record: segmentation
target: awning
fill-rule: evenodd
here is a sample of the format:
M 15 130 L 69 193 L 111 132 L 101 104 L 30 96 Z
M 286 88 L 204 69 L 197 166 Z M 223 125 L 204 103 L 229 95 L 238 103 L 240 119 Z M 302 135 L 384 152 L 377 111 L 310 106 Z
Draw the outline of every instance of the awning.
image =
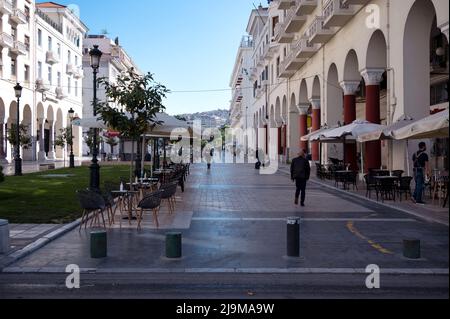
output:
M 397 130 L 392 133 L 394 140 L 413 140 L 418 139 L 441 138 L 449 138 L 449 109 L 427 117 L 423 119 L 416 121 L 404 127 Z
M 393 139 L 393 132 L 397 130 L 405 127 L 409 125 L 414 122 L 411 118 L 405 117 L 404 118 L 391 125 L 387 126 L 384 126 L 384 128 L 367 133 L 362 135 L 358 137 L 358 142 L 363 143 L 373 141 L 385 140 L 389 140 Z
M 327 131 L 322 134 L 322 137 L 327 140 L 334 139 L 341 139 L 356 140 L 362 135 L 376 131 L 383 130 L 384 126 L 376 124 L 370 123 L 371 122 L 357 120 L 351 124 Z

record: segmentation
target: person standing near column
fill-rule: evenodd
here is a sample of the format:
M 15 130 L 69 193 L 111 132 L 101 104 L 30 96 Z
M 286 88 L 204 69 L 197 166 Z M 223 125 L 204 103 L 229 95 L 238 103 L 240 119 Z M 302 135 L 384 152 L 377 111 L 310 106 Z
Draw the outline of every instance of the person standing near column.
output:
M 429 157 L 426 151 L 427 151 L 426 144 L 422 141 L 419 145 L 419 151 L 416 152 L 413 157 L 414 167 L 414 176 L 416 184 L 415 191 L 413 196 L 412 201 L 417 204 L 425 204 L 423 201 L 423 196 L 426 176 L 430 176 L 429 163 Z
M 307 181 L 310 179 L 310 174 L 311 170 L 309 162 L 305 156 L 305 151 L 301 150 L 298 157 L 293 160 L 291 166 L 291 179 L 296 182 L 296 186 L 295 205 L 299 205 L 299 198 L 301 192 L 301 206 L 303 207 L 305 206 Z

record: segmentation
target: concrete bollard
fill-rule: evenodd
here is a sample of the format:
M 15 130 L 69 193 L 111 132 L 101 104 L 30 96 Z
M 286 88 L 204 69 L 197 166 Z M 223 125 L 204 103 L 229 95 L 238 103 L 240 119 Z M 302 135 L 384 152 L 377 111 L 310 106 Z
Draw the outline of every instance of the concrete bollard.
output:
M 10 248 L 10 239 L 9 222 L 6 220 L 0 220 L 0 254 L 5 254 L 9 252 Z
M 405 258 L 412 259 L 420 259 L 421 257 L 421 241 L 419 240 L 413 239 L 403 240 L 403 253 Z
M 300 225 L 301 219 L 298 217 L 289 217 L 287 220 L 287 256 L 290 257 L 294 257 L 299 258 L 300 256 Z
M 93 231 L 95 232 L 91 232 L 90 245 L 91 254 L 91 258 L 95 259 L 106 258 L 107 256 L 107 232 L 105 231 Z
M 167 233 L 166 236 L 166 257 L 170 259 L 177 259 L 182 257 L 182 234 L 180 233 L 173 232 L 171 233 Z

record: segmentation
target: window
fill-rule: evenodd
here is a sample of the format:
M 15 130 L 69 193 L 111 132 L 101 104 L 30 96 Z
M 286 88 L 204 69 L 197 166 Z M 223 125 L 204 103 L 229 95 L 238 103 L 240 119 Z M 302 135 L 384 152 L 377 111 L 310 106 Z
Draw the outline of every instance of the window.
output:
M 72 78 L 68 77 L 68 93 L 71 94 L 71 79 Z
M 61 45 L 59 42 L 57 45 L 57 53 L 59 58 L 61 58 Z
M 11 30 L 11 35 L 15 42 L 16 40 L 17 42 L 17 29 L 14 27 L 12 27 Z
M 75 96 L 78 96 L 78 81 L 75 81 Z
M 275 29 L 277 25 L 279 22 L 279 17 L 277 16 L 275 17 L 273 17 L 272 24 L 272 37 L 275 37 Z
M 29 65 L 25 65 L 24 74 L 24 78 L 25 82 L 29 83 L 30 81 L 30 69 Z
M 16 77 L 17 73 L 17 66 L 16 61 L 15 59 L 11 59 L 11 75 L 14 77 Z
M 41 79 L 42 79 L 42 62 L 38 62 L 38 78 Z
M 57 72 L 57 83 L 58 87 L 61 87 L 61 72 Z
M 30 23 L 30 8 L 27 6 L 25 6 L 24 9 L 26 17 L 27 24 L 28 23 Z
M 52 51 L 52 37 L 49 36 L 48 39 L 48 51 Z
M 38 46 L 41 47 L 42 47 L 42 30 L 40 29 L 38 29 L 38 41 L 37 39 L 38 43 Z
M 68 59 L 67 63 L 70 64 L 71 64 L 71 53 L 72 52 L 68 51 L 68 56 L 67 54 Z
M 280 57 L 277 57 L 276 64 L 276 76 L 279 77 L 280 67 Z
M 75 56 L 75 66 L 78 66 L 78 56 Z
M 48 67 L 48 82 L 51 86 L 52 84 L 52 67 Z
M 25 36 L 25 43 L 26 49 L 29 53 L 30 51 L 30 38 L 29 36 Z

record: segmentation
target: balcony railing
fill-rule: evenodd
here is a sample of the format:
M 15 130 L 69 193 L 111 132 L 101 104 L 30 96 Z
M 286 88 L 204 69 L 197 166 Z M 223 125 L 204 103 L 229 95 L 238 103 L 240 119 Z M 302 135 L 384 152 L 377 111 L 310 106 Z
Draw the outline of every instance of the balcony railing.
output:
M 289 9 L 293 4 L 294 6 L 294 1 L 292 0 L 276 0 L 274 1 L 278 10 L 285 10 Z
M 55 94 L 58 100 L 59 99 L 61 100 L 67 97 L 64 93 L 63 88 L 61 87 L 57 87 L 55 90 Z
M 57 31 L 62 34 L 62 24 L 58 23 L 56 23 L 46 14 L 39 9 L 37 7 L 36 12 L 36 14 L 41 18 L 48 24 Z
M 12 13 L 10 17 L 10 19 L 17 23 L 18 24 L 26 24 L 27 22 L 27 17 L 25 13 L 19 9 L 18 8 L 14 8 Z
M 47 51 L 46 56 L 46 61 L 47 63 L 52 65 L 58 63 L 59 61 L 59 60 L 56 54 L 52 51 Z
M 291 48 L 292 51 L 295 52 L 295 57 L 298 58 L 309 58 L 313 56 L 318 50 L 318 46 L 311 43 L 309 41 L 306 35 L 305 35 L 296 42 Z
M 78 67 L 79 68 L 76 68 L 74 73 L 73 74 L 76 79 L 79 79 L 84 77 L 84 70 L 83 72 L 82 68 Z
M 329 27 L 341 27 L 345 25 L 353 16 L 354 12 L 349 5 L 344 2 L 344 0 L 329 0 L 326 4 L 323 11 L 324 22 L 324 26 L 328 28 Z
M 284 30 L 284 24 L 278 23 L 275 27 L 275 42 L 280 43 L 291 43 L 294 38 L 294 34 L 292 33 L 286 33 Z
M 23 55 L 27 54 L 27 46 L 23 43 L 19 41 L 15 41 L 14 44 L 14 45 L 10 50 L 14 53 L 19 55 Z
M 248 36 L 244 36 L 241 41 L 241 43 L 240 47 L 243 48 L 253 48 L 254 42 L 252 38 L 253 37 Z
M 0 12 L 4 14 L 11 14 L 13 11 L 13 5 L 11 0 L 0 0 Z
M 76 73 L 76 69 L 74 65 L 70 63 L 68 63 L 66 67 L 66 73 L 69 75 L 74 75 Z
M 367 4 L 370 0 L 343 0 L 344 4 L 349 5 L 363 5 Z
M 8 34 L 3 32 L 4 33 L 0 33 L 0 46 L 3 47 L 12 48 L 14 45 L 14 40 L 12 36 Z
M 36 82 L 36 90 L 41 93 L 49 91 L 49 87 L 45 82 L 43 79 L 37 79 Z
M 307 33 L 309 38 L 310 43 L 325 43 L 329 41 L 333 35 L 334 35 L 335 31 L 330 29 L 325 28 L 324 23 L 324 17 L 320 16 L 317 16 L 312 23 L 308 29 Z
M 307 17 L 298 15 L 298 11 L 301 5 L 302 5 L 301 2 L 297 2 L 295 6 L 290 8 L 287 12 L 286 18 L 284 23 L 283 24 L 283 31 L 287 33 L 291 33 L 298 32 L 304 24 L 306 22 L 306 18 Z

